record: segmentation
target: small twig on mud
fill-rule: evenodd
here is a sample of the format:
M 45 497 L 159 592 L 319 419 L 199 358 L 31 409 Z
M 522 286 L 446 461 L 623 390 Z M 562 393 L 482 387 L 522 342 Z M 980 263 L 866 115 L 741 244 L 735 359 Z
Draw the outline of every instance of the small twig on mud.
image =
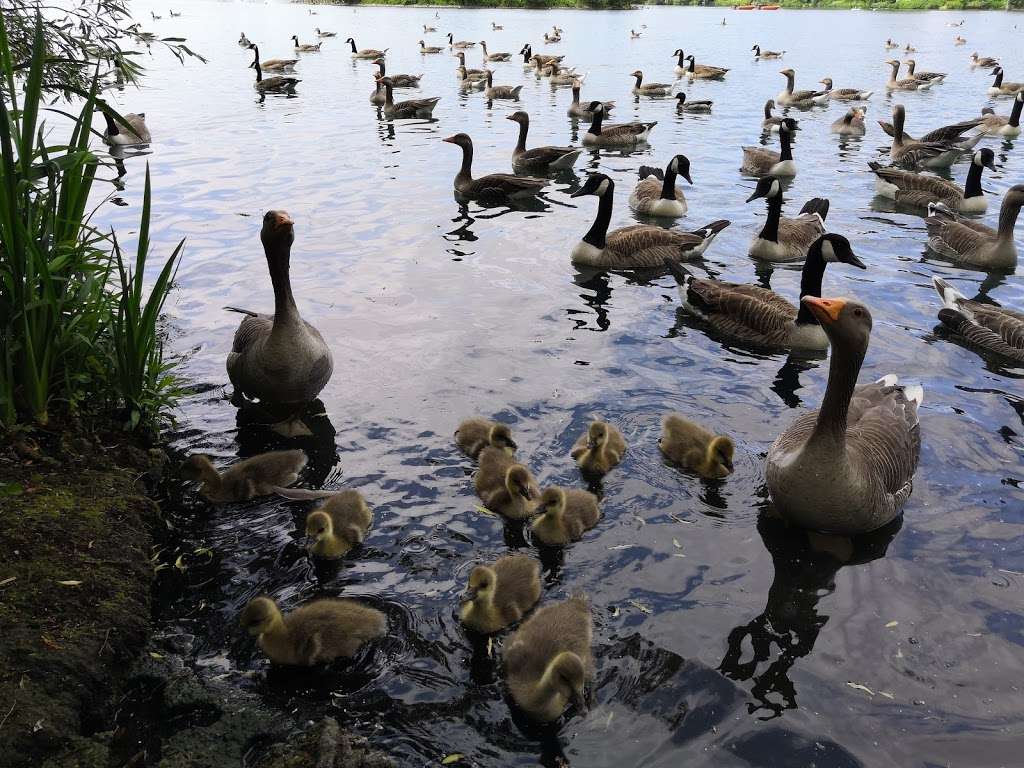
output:
M 12 702 L 12 706 L 0 721 L 0 728 L 1 730 L 6 721 L 13 712 L 16 705 L 16 701 Z
M 100 648 L 97 654 L 98 656 L 102 654 L 104 648 L 109 648 L 108 639 L 112 628 L 108 628 L 105 634 L 103 643 L 102 643 Z

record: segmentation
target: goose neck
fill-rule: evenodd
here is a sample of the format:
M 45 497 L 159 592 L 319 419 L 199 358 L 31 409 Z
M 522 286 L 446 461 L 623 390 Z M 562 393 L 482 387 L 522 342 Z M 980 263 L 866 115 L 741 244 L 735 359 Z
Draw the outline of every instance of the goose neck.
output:
M 265 248 L 275 300 L 274 328 L 297 317 L 297 311 L 293 296 L 290 280 L 290 239 L 285 239 L 268 243 Z
M 801 272 L 800 299 L 808 295 L 816 297 L 821 297 L 822 281 L 826 266 L 822 253 L 820 245 L 815 244 L 809 251 Z M 800 325 L 818 325 L 817 320 L 807 306 L 800 302 L 796 323 Z
M 1000 88 L 1002 84 L 1003 80 L 1003 73 L 1000 69 L 995 75 L 995 79 L 993 85 L 996 88 Z
M 528 121 L 523 121 L 519 122 L 518 140 L 513 154 L 519 155 L 526 151 L 526 143 L 529 127 Z
M 773 102 L 769 101 L 765 103 L 764 110 L 764 118 L 767 120 L 772 118 L 772 103 Z
M 781 148 L 780 157 L 780 162 L 792 160 L 792 152 L 790 132 L 789 130 L 781 130 L 780 135 Z
M 779 225 L 781 217 L 782 201 L 782 195 L 767 198 L 767 216 L 759 237 L 764 240 L 774 242 L 778 242 Z
M 970 167 L 966 180 L 964 190 L 964 199 L 983 196 L 983 191 L 981 185 L 983 166 L 972 161 Z
M 1022 109 L 1024 109 L 1024 100 L 1015 98 L 1008 123 L 1010 126 L 1015 128 L 1019 126 Z
M 670 161 L 665 170 L 661 194 L 661 199 L 676 200 L 676 196 L 675 185 L 677 177 L 677 173 L 675 169 L 674 161 Z
M 795 85 L 795 75 L 792 73 L 787 73 L 785 76 L 787 80 L 786 92 L 789 94 L 793 94 Z
M 678 54 L 677 67 L 685 69 L 687 66 L 683 50 L 679 48 Z
M 849 406 L 866 351 L 866 344 L 858 348 L 852 348 L 845 343 L 833 344 L 828 380 L 815 428 L 808 443 L 820 450 L 823 449 L 834 455 L 844 453 L 848 411 Z
M 592 113 L 592 121 L 588 133 L 595 136 L 601 136 L 603 117 L 603 109 L 595 109 Z
M 1012 243 L 1014 229 L 1021 207 L 1021 202 L 1011 199 L 1011 192 L 1004 200 L 1000 210 L 998 226 L 998 237 L 1000 241 Z
M 609 185 L 604 194 L 600 195 L 597 215 L 591 227 L 582 240 L 597 248 L 603 250 L 607 244 L 606 238 L 612 215 L 614 184 L 609 180 Z
M 356 53 L 358 52 L 354 41 L 355 40 L 350 38 L 348 42 L 350 43 L 352 53 Z
M 456 182 L 467 182 L 472 181 L 472 176 L 473 146 L 470 144 L 461 145 L 463 155 L 461 166 L 456 178 Z

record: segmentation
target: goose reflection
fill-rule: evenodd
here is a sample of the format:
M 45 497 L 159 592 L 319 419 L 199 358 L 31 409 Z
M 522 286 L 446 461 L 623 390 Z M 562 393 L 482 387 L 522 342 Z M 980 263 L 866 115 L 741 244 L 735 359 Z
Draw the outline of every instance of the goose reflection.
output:
M 777 373 L 770 388 L 783 402 L 788 408 L 797 408 L 802 404 L 802 400 L 796 393 L 803 388 L 800 382 L 800 374 L 819 367 L 820 360 L 825 358 L 827 353 L 821 353 L 818 360 L 809 359 L 806 355 L 802 357 L 789 357 Z
M 602 332 L 607 331 L 611 325 L 608 310 L 608 304 L 612 294 L 610 279 L 607 273 L 588 270 L 587 273 L 577 272 L 573 277 L 573 282 L 585 291 L 578 295 L 585 305 L 587 309 L 571 308 L 565 310 L 574 324 L 573 330 L 587 329 Z M 591 315 L 596 326 L 592 327 L 590 323 Z
M 810 654 L 829 617 L 818 609 L 819 602 L 835 591 L 835 575 L 842 567 L 865 564 L 883 556 L 902 524 L 902 517 L 873 533 L 851 537 L 822 534 L 789 527 L 779 519 L 762 514 L 758 522 L 758 530 L 772 558 L 775 573 L 764 611 L 749 623 L 733 628 L 727 639 L 727 651 L 718 669 L 731 680 L 754 682 L 750 692 L 755 700 L 747 705 L 750 714 L 761 713 L 760 720 L 770 720 L 797 706 L 797 692 L 789 672 L 798 660 Z M 752 648 L 752 655 L 745 659 L 744 644 Z

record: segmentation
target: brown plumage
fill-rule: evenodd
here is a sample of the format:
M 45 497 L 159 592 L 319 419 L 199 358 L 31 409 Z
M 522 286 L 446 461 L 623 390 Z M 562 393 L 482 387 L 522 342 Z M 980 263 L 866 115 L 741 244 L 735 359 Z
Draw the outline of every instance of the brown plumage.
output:
M 490 174 L 474 179 L 472 175 L 473 143 L 468 134 L 460 133 L 442 140 L 454 144 L 462 149 L 463 157 L 460 169 L 455 178 L 454 185 L 456 193 L 464 199 L 476 199 L 496 201 L 533 196 L 540 192 L 548 182 L 544 179 L 508 174 Z
M 599 146 L 630 146 L 645 142 L 651 132 L 658 122 L 635 122 L 605 125 L 603 121 L 606 108 L 604 103 L 597 101 L 591 101 L 586 111 L 592 115 L 592 123 L 582 138 L 582 143 Z
M 520 92 L 523 86 L 493 85 L 493 74 L 490 69 L 485 70 L 486 84 L 484 91 L 485 96 L 489 99 L 501 99 L 518 100 Z
M 718 436 L 698 424 L 687 419 L 679 414 L 669 414 L 664 418 L 662 434 L 658 444 L 663 455 L 671 462 L 684 469 L 696 472 L 706 479 L 722 479 L 733 472 L 734 443 L 728 436 Z
M 537 509 L 538 515 L 531 525 L 531 529 L 535 538 L 543 544 L 550 546 L 562 546 L 581 539 L 584 532 L 594 527 L 600 518 L 598 499 L 594 494 L 578 489 L 568 489 L 553 485 L 542 492 Z
M 379 67 L 379 78 L 388 77 L 394 87 L 418 87 L 419 83 L 423 76 L 422 74 L 418 75 L 404 74 L 404 73 L 388 75 L 386 71 L 386 63 L 384 59 L 376 59 L 373 63 Z
M 200 493 L 211 502 L 236 502 L 274 493 L 280 488 L 287 487 L 295 482 L 309 460 L 303 450 L 271 451 L 239 461 L 220 472 L 215 469 L 209 457 L 203 454 L 193 454 L 182 465 L 182 474 L 187 480 L 201 480 Z
M 995 169 L 992 149 L 984 148 L 974 153 L 965 188 L 949 180 L 891 167 L 887 168 L 870 161 L 869 166 L 877 177 L 876 192 L 904 206 L 925 209 L 929 204 L 941 203 L 954 211 L 966 213 L 981 213 L 986 210 L 987 204 L 981 185 L 982 168 Z
M 506 117 L 519 125 L 518 139 L 512 155 L 512 163 L 515 173 L 532 172 L 545 173 L 551 171 L 570 169 L 583 151 L 579 147 L 541 146 L 527 149 L 526 144 L 529 128 L 529 114 L 520 110 Z
M 476 491 L 486 508 L 509 519 L 526 519 L 533 516 L 540 490 L 528 469 L 514 460 L 505 449 L 488 446 L 479 453 L 479 465 L 474 482 Z
M 322 504 L 307 514 L 305 533 L 310 542 L 308 547 L 311 554 L 317 557 L 332 559 L 340 558 L 362 543 L 372 523 L 373 515 L 360 493 L 352 488 L 328 495 Z
M 994 305 L 969 300 L 941 278 L 933 277 L 933 283 L 944 305 L 939 312 L 939 318 L 945 325 L 958 334 L 972 346 L 1001 355 L 1016 362 L 1024 363 L 1024 313 Z
M 393 99 L 393 85 L 390 78 L 385 77 L 378 80 L 385 90 L 385 101 L 383 107 L 384 114 L 389 117 L 402 119 L 417 118 L 429 118 L 441 97 L 434 97 L 422 99 L 413 99 L 395 103 Z
M 462 623 L 470 629 L 483 634 L 491 634 L 519 621 L 538 602 L 541 593 L 540 564 L 534 559 L 526 555 L 518 554 L 502 557 L 490 564 L 476 566 L 470 573 L 466 591 L 463 596 L 460 617 Z
M 928 245 L 933 251 L 961 265 L 989 269 L 1013 269 L 1017 262 L 1017 251 L 1013 236 L 1015 224 L 1024 200 L 1024 185 L 1016 185 L 1006 193 L 1000 209 L 998 229 L 961 218 L 943 205 L 930 205 L 926 224 L 929 236 Z
M 626 443 L 621 433 L 615 426 L 602 421 L 593 421 L 588 427 L 587 432 L 580 436 L 571 450 L 571 456 L 585 474 L 603 475 L 619 464 L 626 449 Z
M 455 433 L 456 442 L 460 450 L 471 458 L 476 459 L 484 448 L 491 446 L 506 450 L 511 456 L 518 447 L 512 438 L 510 428 L 505 424 L 481 418 L 473 418 L 462 421 Z

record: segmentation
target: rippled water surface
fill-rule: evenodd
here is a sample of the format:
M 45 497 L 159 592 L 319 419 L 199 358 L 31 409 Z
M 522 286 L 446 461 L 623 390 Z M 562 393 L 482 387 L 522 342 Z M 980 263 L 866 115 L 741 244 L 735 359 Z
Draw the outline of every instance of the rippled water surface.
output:
M 300 309 L 332 345 L 336 367 L 313 438 L 301 442 L 312 458 L 303 486 L 360 488 L 375 509 L 375 523 L 366 545 L 332 569 L 314 566 L 301 550 L 300 529 L 309 504 L 271 499 L 213 509 L 187 494 L 177 518 L 192 548 L 211 547 L 216 558 L 164 607 L 164 631 L 192 633 L 194 660 L 303 719 L 333 713 L 411 766 L 459 753 L 476 765 L 553 764 L 561 755 L 574 765 L 994 766 L 1019 764 L 1024 730 L 1024 567 L 1023 372 L 984 358 L 937 330 L 933 274 L 1008 306 L 1024 308 L 1022 278 L 956 269 L 926 254 L 923 220 L 878 204 L 867 164 L 889 145 L 873 119 L 888 117 L 884 38 L 914 43 L 920 68 L 950 72 L 945 85 L 903 97 L 912 134 L 971 116 L 987 103 L 988 73 L 967 66 L 970 51 L 1002 57 L 1009 79 L 1024 79 L 1017 14 L 972 14 L 954 31 L 949 13 L 763 12 L 660 8 L 618 13 L 442 10 L 326 7 L 186 2 L 179 18 L 149 22 L 149 5 L 134 7 L 147 29 L 188 38 L 209 64 L 153 56 L 144 88 L 110 95 L 126 111 L 145 111 L 155 139 L 148 156 L 127 158 L 126 187 L 99 216 L 128 238 L 138 219 L 145 161 L 153 168 L 157 252 L 188 238 L 170 311 L 174 345 L 196 390 L 183 403 L 176 445 L 227 462 L 283 443 L 262 428 L 237 422 L 223 365 L 238 317 L 221 311 L 225 303 L 269 311 L 273 300 L 258 233 L 264 210 L 286 208 L 297 222 L 291 274 Z M 784 86 L 780 62 L 754 62 L 754 42 L 785 53 L 801 87 L 829 74 L 838 86 L 873 88 L 866 139 L 841 141 L 827 131 L 842 105 L 802 111 L 795 152 L 800 171 L 787 197 L 790 214 L 812 195 L 831 198 L 829 227 L 848 236 L 868 269 L 829 268 L 824 293 L 859 296 L 873 308 L 875 329 L 861 379 L 895 373 L 925 385 L 922 458 L 903 522 L 862 541 L 837 541 L 786 530 L 767 518 L 762 459 L 773 438 L 803 409 L 819 405 L 827 373 L 825 359 L 793 360 L 725 344 L 682 315 L 672 277 L 578 272 L 568 254 L 597 212 L 595 198 L 569 199 L 589 170 L 600 169 L 619 183 L 613 227 L 634 221 L 625 201 L 640 164 L 663 165 L 678 151 L 693 161 L 686 229 L 723 217 L 733 221 L 695 269 L 732 280 L 764 282 L 795 299 L 800 272 L 764 269 L 745 254 L 764 214 L 763 201 L 744 204 L 753 184 L 739 176 L 740 146 L 758 141 L 761 104 Z M 512 423 L 523 457 L 543 483 L 582 484 L 567 450 L 593 416 L 618 423 L 630 444 L 624 463 L 603 482 L 603 517 L 597 528 L 559 557 L 544 553 L 546 602 L 583 589 L 593 600 L 597 670 L 593 710 L 555 733 L 531 731 L 510 714 L 497 662 L 465 635 L 453 614 L 471 564 L 515 550 L 534 551 L 522 534 L 479 512 L 468 461 L 455 452 L 451 436 L 460 418 L 477 413 Z M 588 75 L 583 93 L 619 102 L 616 118 L 658 120 L 650 145 L 635 152 L 585 152 L 573 176 L 556 179 L 540 203 L 526 210 L 459 205 L 451 191 L 459 150 L 440 139 L 463 130 L 476 140 L 476 172 L 508 171 L 516 133 L 508 105 L 457 92 L 452 57 L 417 53 L 424 22 L 468 40 L 488 39 L 492 50 L 555 50 Z M 234 620 L 241 605 L 263 592 L 289 608 L 317 595 L 359 596 L 388 612 L 391 635 L 353 666 L 298 680 L 274 673 Z M 723 483 L 705 483 L 663 465 L 656 447 L 660 418 L 679 410 L 737 439 L 737 472 Z M 353 62 L 340 40 L 352 34 L 360 47 L 387 48 L 392 72 L 426 73 L 417 95 L 443 97 L 432 121 L 384 121 L 368 103 L 373 65 Z M 727 81 L 687 86 L 691 98 L 714 98 L 714 114 L 679 118 L 670 100 L 632 99 L 628 72 L 641 67 L 651 80 L 673 80 L 673 50 L 681 46 L 706 62 L 731 67 Z M 521 105 L 532 117 L 531 144 L 577 142 L 580 130 L 565 117 L 570 95 L 512 63 L 494 65 L 497 83 L 524 84 Z M 260 43 L 264 58 L 290 55 L 289 35 L 310 40 L 316 25 L 342 34 L 300 61 L 297 97 L 256 97 L 239 31 Z M 989 139 L 999 170 L 985 175 L 992 222 L 1003 191 L 1022 178 L 1024 147 Z M 554 24 L 566 28 L 563 44 L 544 47 L 540 36 Z

